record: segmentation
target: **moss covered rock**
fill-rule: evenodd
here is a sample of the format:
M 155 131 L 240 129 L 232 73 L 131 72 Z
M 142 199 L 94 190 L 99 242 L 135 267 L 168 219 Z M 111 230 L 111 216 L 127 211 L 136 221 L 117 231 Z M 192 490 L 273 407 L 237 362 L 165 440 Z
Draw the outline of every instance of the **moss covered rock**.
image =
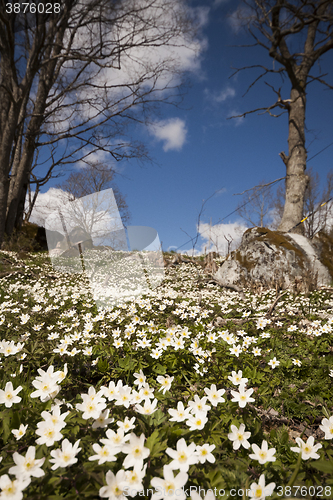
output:
M 326 253 L 304 237 L 270 230 L 266 228 L 255 227 L 247 230 L 243 235 L 242 242 L 238 249 L 228 255 L 226 260 L 216 273 L 214 277 L 223 284 L 244 285 L 259 283 L 266 287 L 290 288 L 295 284 L 295 280 L 312 280 L 317 285 L 331 285 L 332 277 L 325 263 L 329 260 L 333 263 L 333 253 L 329 253 L 327 240 L 322 241 L 321 248 L 325 249 Z M 325 258 L 320 257 L 325 254 Z

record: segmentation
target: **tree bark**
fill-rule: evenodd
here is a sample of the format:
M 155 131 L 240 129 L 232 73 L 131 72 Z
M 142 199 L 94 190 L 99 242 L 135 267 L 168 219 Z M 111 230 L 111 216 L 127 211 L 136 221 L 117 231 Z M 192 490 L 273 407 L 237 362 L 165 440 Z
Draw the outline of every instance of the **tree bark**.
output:
M 12 146 L 15 140 L 15 135 L 20 107 L 20 93 L 17 88 L 15 79 L 11 70 L 9 58 L 3 57 L 1 68 L 0 81 L 0 246 L 3 239 L 5 230 L 5 226 L 7 205 L 10 183 L 11 158 Z
M 15 176 L 11 178 L 10 187 L 7 202 L 7 209 L 5 227 L 5 231 L 8 236 L 11 236 L 15 226 L 16 221 L 20 224 L 21 217 L 23 223 L 23 209 L 21 214 L 18 213 L 18 208 L 24 191 L 25 196 L 35 152 L 36 147 L 35 143 L 40 131 L 41 126 L 43 122 L 47 99 L 51 88 L 54 82 L 54 73 L 56 68 L 57 60 L 61 51 L 62 42 L 66 26 L 65 24 L 58 30 L 54 45 L 49 44 L 45 51 L 45 60 L 47 61 L 40 71 L 40 76 L 32 116 L 28 125 L 22 150 L 18 156 L 14 155 L 16 161 L 14 166 Z M 50 31 L 51 33 L 55 29 L 54 25 Z
M 291 101 L 288 109 L 289 123 L 289 134 L 288 138 L 289 154 L 286 163 L 286 195 L 283 215 L 278 230 L 284 232 L 291 230 L 295 233 L 304 234 L 304 226 L 301 224 L 295 228 L 293 227 L 303 219 L 303 211 L 305 191 L 309 181 L 309 177 L 305 174 L 307 154 L 305 147 L 305 118 L 306 96 L 305 91 L 301 89 L 292 88 L 291 93 Z
M 15 225 L 15 229 L 19 231 L 22 227 L 23 222 L 24 218 L 24 214 L 25 202 L 28 189 L 29 181 L 30 176 L 27 174 L 23 185 L 21 189 L 21 194 L 20 194 L 16 217 L 14 225 Z

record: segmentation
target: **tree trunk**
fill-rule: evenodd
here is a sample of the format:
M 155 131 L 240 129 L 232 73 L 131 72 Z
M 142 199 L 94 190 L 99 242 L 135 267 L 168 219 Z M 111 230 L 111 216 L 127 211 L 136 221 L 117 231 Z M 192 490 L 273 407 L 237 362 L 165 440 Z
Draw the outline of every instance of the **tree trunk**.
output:
M 22 196 L 25 196 L 27 188 L 27 184 L 29 181 L 29 175 L 33 161 L 34 151 L 34 139 L 30 140 L 26 139 L 24 150 L 16 172 L 15 179 L 12 179 L 13 183 L 11 187 L 7 202 L 7 213 L 5 230 L 7 235 L 10 237 L 16 225 L 16 221 L 20 219 L 19 208 L 20 202 L 22 205 Z M 23 200 L 22 217 L 22 222 L 23 220 L 24 202 Z
M 21 190 L 17 211 L 15 223 L 15 229 L 19 231 L 22 227 L 24 216 L 24 212 L 26 196 L 27 195 L 28 187 L 30 177 L 31 176 L 27 175 L 25 181 Z
M 29 206 L 28 210 L 24 219 L 24 221 L 28 222 L 31 216 L 37 197 L 39 193 L 39 184 L 37 181 L 36 186 L 36 187 L 32 201 L 31 199 L 31 183 L 28 183 L 27 187 L 29 194 Z
M 10 146 L 14 139 L 15 123 L 15 117 L 10 116 L 15 113 L 9 112 L 8 119 L 9 125 L 4 127 L 4 131 L 2 137 L 3 141 L 0 145 L 0 249 L 5 232 L 6 218 L 8 199 L 9 195 L 10 185 L 13 180 L 9 175 L 10 168 L 9 166 L 11 161 L 10 158 L 11 148 Z
M 288 110 L 289 120 L 289 135 L 288 140 L 289 150 L 289 154 L 286 160 L 286 193 L 284 210 L 281 222 L 278 228 L 279 231 L 286 232 L 291 229 L 303 219 L 303 212 L 305 191 L 309 181 L 309 177 L 305 174 L 307 153 L 305 147 L 305 115 L 306 95 L 304 91 L 292 87 L 291 94 L 291 102 Z M 292 230 L 293 233 L 304 234 L 304 226 L 301 224 Z
M 26 188 L 25 184 L 29 182 L 29 178 L 33 162 L 35 150 L 35 143 L 40 131 L 41 126 L 43 122 L 47 98 L 54 81 L 54 74 L 58 57 L 61 51 L 63 38 L 66 27 L 66 22 L 60 30 L 58 30 L 56 39 L 53 44 L 50 43 L 44 53 L 44 57 L 47 62 L 42 68 L 40 72 L 39 79 L 32 116 L 27 127 L 24 143 L 19 158 L 15 165 L 15 177 L 11 179 L 10 187 L 7 202 L 7 210 L 5 226 L 5 231 L 8 236 L 12 235 L 16 222 L 19 226 L 21 218 L 23 222 L 23 209 L 20 215 L 19 206 L 22 197 L 26 192 Z M 30 85 L 32 84 L 32 79 Z
M 0 249 L 2 244 L 5 231 L 5 216 L 7 207 L 7 203 L 9 186 L 9 178 L 7 179 L 0 174 L 1 178 L 0 183 Z M 1 179 L 5 179 L 4 181 Z

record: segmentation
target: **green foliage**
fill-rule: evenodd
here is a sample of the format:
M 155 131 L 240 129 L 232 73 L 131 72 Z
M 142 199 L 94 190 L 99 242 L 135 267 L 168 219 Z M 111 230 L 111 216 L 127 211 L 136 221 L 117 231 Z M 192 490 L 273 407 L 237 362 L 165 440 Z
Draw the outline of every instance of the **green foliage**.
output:
M 139 437 L 143 433 L 145 438 L 144 445 L 149 451 L 146 473 L 142 484 L 149 489 L 151 478 L 163 478 L 163 467 L 173 461 L 166 449 L 176 450 L 179 440 L 184 439 L 187 445 L 214 445 L 212 452 L 215 461 L 198 462 L 189 466 L 187 488 L 224 490 L 224 495 L 216 494 L 217 498 L 242 498 L 240 494 L 231 495 L 231 489 L 247 489 L 265 473 L 266 484 L 308 486 L 313 485 L 333 486 L 333 460 L 330 440 L 325 440 L 317 430 L 321 420 L 332 416 L 333 384 L 331 379 L 333 342 L 328 311 L 332 301 L 331 294 L 317 291 L 307 297 L 286 294 L 275 308 L 282 326 L 273 318 L 261 329 L 257 324 L 259 310 L 263 319 L 275 297 L 274 291 L 257 296 L 246 291 L 246 300 L 237 301 L 233 292 L 221 293 L 210 287 L 201 291 L 201 303 L 198 307 L 195 267 L 192 263 L 175 279 L 175 268 L 166 276 L 164 294 L 148 297 L 124 307 L 116 307 L 101 318 L 91 297 L 84 276 L 58 275 L 50 284 L 52 269 L 48 260 L 32 253 L 27 256 L 27 264 L 21 274 L 0 280 L 0 333 L 2 341 L 24 344 L 17 354 L 0 354 L 2 375 L 0 389 L 4 390 L 7 382 L 12 382 L 14 387 L 22 386 L 20 393 L 21 401 L 8 408 L 0 404 L 0 476 L 6 474 L 13 465 L 13 451 L 24 455 L 29 446 L 36 446 L 36 458 L 46 458 L 42 468 L 46 474 L 40 478 L 32 478 L 31 484 L 24 490 L 24 497 L 36 500 L 81 498 L 98 499 L 100 488 L 105 485 L 105 474 L 110 470 L 115 474 L 122 468 L 126 453 L 116 453 L 116 460 L 99 464 L 88 459 L 96 454 L 92 445 L 105 438 L 107 429 L 118 430 L 117 422 L 135 417 L 133 433 Z M 56 397 L 62 403 L 61 412 L 69 411 L 61 434 L 73 444 L 79 440 L 81 449 L 76 463 L 68 467 L 51 470 L 50 451 L 60 447 L 61 440 L 50 447 L 36 444 L 36 425 L 43 420 L 42 411 L 50 412 L 55 400 L 43 402 L 30 396 L 35 389 L 32 384 L 40 368 L 45 371 L 52 365 L 55 371 L 64 369 L 66 362 L 68 372 Z M 92 386 L 97 391 L 119 381 L 137 391 L 141 389 L 135 382 L 141 369 L 157 401 L 156 410 L 151 415 L 138 412 L 134 405 L 116 404 L 114 399 L 106 400 L 112 421 L 105 427 L 92 428 L 95 418 L 84 419 L 76 406 Z M 215 405 L 208 399 L 207 423 L 201 429 L 191 430 L 185 421 L 171 421 L 170 409 L 176 409 L 178 402 L 183 402 L 185 409 L 196 397 L 205 398 L 213 383 L 218 390 L 224 389 L 224 401 Z M 261 447 L 263 440 L 267 441 L 269 449 L 275 448 L 276 461 L 263 464 L 249 458 L 254 449 L 241 446 L 236 451 L 228 437 L 232 425 L 242 425 L 252 434 L 248 441 Z M 242 408 L 232 400 L 232 392 L 240 388 L 229 379 L 232 371 L 240 371 L 247 380 L 247 388 L 253 388 L 254 401 Z M 318 451 L 319 459 L 302 460 L 300 455 L 291 450 L 300 435 L 305 442 L 310 434 L 323 446 Z M 183 345 L 175 348 L 170 341 L 156 360 L 151 354 L 157 343 L 168 337 L 181 336 L 184 329 Z M 247 338 L 255 339 L 237 356 L 230 353 L 232 345 L 221 336 L 228 330 L 239 345 Z M 227 328 L 211 327 L 216 314 L 231 318 Z M 17 441 L 12 431 L 21 426 L 28 424 L 27 432 Z M 157 377 L 173 377 L 170 387 L 165 392 Z M 63 354 L 57 352 L 60 339 L 69 342 L 67 351 Z M 21 265 L 15 253 L 3 252 L 3 256 Z M 241 326 L 232 318 L 240 318 L 250 310 L 250 315 Z M 170 293 L 170 287 L 177 289 L 180 283 L 187 293 Z M 116 329 L 120 329 L 121 346 L 114 345 Z M 316 335 L 316 320 L 327 330 Z M 275 369 L 267 363 L 275 357 L 280 363 Z M 146 348 L 138 342 L 143 336 L 150 343 Z M 217 333 L 215 341 L 208 340 L 210 331 Z M 255 356 L 252 351 L 254 347 L 261 349 L 261 355 Z M 72 356 L 67 353 L 73 348 L 81 351 Z M 294 365 L 293 359 L 301 360 L 301 366 Z M 272 498 L 282 498 L 274 493 Z

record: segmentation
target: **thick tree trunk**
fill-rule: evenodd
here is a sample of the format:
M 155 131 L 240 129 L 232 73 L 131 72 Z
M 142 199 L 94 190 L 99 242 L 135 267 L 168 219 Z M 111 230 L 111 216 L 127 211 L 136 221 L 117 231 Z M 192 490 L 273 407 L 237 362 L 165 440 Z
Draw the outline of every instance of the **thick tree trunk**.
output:
M 9 186 L 9 177 L 6 181 L 1 180 L 6 178 L 1 176 L 3 175 L 0 172 L 0 179 L 1 177 L 0 184 L 0 249 L 2 244 L 5 231 L 5 222 L 6 218 L 5 217 L 7 207 L 7 203 Z
M 288 138 L 289 154 L 286 160 L 286 195 L 283 215 L 278 230 L 286 233 L 303 219 L 303 211 L 305 191 L 309 180 L 308 176 L 305 174 L 307 153 L 305 147 L 305 115 L 306 95 L 305 92 L 292 87 L 291 94 L 291 101 L 288 112 L 289 116 L 289 134 Z M 304 234 L 304 226 L 301 224 L 291 231 L 300 234 Z
M 16 217 L 15 222 L 15 229 L 19 231 L 22 227 L 24 216 L 24 212 L 26 196 L 27 195 L 29 179 L 30 175 L 27 175 L 26 179 L 22 188 L 19 200 Z
M 44 53 L 44 57 L 47 62 L 42 68 L 40 72 L 39 81 L 32 116 L 27 127 L 24 143 L 16 162 L 13 166 L 15 171 L 15 177 L 11 179 L 10 187 L 7 202 L 7 209 L 5 225 L 5 232 L 10 237 L 16 224 L 20 225 L 23 220 L 23 209 L 20 214 L 19 204 L 22 208 L 22 198 L 26 193 L 26 189 L 33 162 L 35 150 L 35 142 L 40 132 L 41 126 L 43 122 L 47 99 L 49 93 L 54 81 L 54 74 L 57 62 L 57 58 L 61 51 L 63 38 L 66 27 L 66 22 L 57 33 L 56 42 L 50 43 Z M 53 35 L 49 37 L 53 40 Z M 30 85 L 33 83 L 31 79 Z
M 34 140 L 26 139 L 24 150 L 16 174 L 15 179 L 13 179 L 13 184 L 10 191 L 7 202 L 7 211 L 5 231 L 8 236 L 11 235 L 16 225 L 16 221 L 20 219 L 19 210 L 19 206 L 22 201 L 22 196 L 25 196 L 29 179 L 29 175 L 33 161 L 34 153 Z M 23 202 L 22 217 L 23 215 L 24 204 Z
M 22 82 L 18 87 L 16 75 L 10 65 L 4 57 L 1 65 L 2 73 L 0 76 L 0 173 L 0 249 L 6 230 L 6 220 L 12 189 L 15 184 L 17 169 L 20 159 L 20 155 L 24 117 L 28 100 L 29 86 L 25 87 Z
M 5 232 L 6 216 L 9 191 L 11 180 L 9 176 L 11 159 L 11 145 L 14 140 L 15 126 L 16 121 L 15 116 L 15 111 L 13 108 L 8 114 L 8 123 L 1 129 L 2 135 L 0 145 L 0 249 Z

